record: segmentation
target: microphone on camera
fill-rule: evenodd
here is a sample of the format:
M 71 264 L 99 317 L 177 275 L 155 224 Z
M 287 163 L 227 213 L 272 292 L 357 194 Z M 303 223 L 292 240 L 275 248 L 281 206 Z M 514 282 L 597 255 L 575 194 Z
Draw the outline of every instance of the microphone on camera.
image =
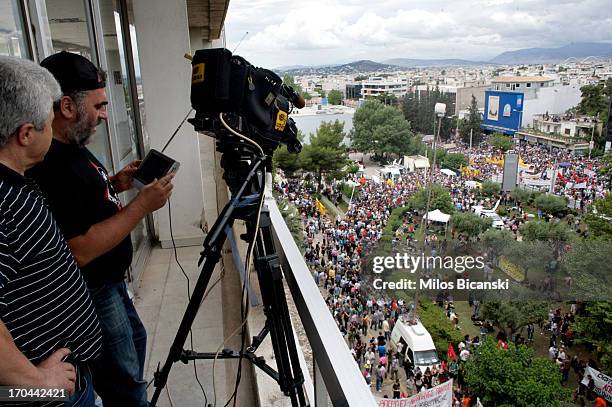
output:
M 281 88 L 281 93 L 289 99 L 293 105 L 299 109 L 303 108 L 305 105 L 305 101 L 303 97 L 296 92 L 294 90 L 292 87 L 282 83 Z

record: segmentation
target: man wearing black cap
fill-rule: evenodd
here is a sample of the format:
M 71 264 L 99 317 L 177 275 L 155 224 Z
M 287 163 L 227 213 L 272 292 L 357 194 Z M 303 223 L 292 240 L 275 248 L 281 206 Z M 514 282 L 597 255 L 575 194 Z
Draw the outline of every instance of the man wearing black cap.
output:
M 54 105 L 53 140 L 45 160 L 30 172 L 48 196 L 51 209 L 81 269 L 100 320 L 103 336 L 102 356 L 93 364 L 93 379 L 95 390 L 102 398 L 105 407 L 147 406 L 146 383 L 143 379 L 146 344 L 146 332 L 127 293 L 124 276 L 131 263 L 133 250 L 129 234 L 146 215 L 162 207 L 172 192 L 172 174 L 145 186 L 125 208 L 119 199 L 117 194 L 132 188 L 132 176 L 140 162 L 135 161 L 113 176 L 109 176 L 105 168 L 86 147 L 97 127 L 107 117 L 104 73 L 84 57 L 62 51 L 43 60 L 40 64 L 49 70 L 59 82 L 63 95 Z

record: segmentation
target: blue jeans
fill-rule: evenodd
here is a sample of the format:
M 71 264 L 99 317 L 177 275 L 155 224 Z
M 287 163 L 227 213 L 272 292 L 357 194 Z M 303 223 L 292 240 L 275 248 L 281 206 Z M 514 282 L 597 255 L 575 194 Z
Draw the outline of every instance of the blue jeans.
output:
M 90 294 L 99 319 L 103 337 L 102 355 L 91 364 L 95 391 L 101 397 L 104 407 L 148 407 L 146 383 L 143 379 L 146 348 L 146 331 L 128 295 L 125 282 L 111 284 L 107 284 L 99 288 L 91 289 Z
M 84 407 L 95 407 L 95 399 L 93 390 L 92 379 L 89 367 L 85 364 L 77 365 L 77 382 L 78 390 L 65 402 L 64 407 L 71 407 L 75 406 Z

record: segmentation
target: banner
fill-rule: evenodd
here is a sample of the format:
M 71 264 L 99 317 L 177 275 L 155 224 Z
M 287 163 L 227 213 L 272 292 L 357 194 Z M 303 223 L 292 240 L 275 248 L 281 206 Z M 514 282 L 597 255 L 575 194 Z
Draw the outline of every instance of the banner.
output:
M 590 367 L 586 367 L 584 377 L 581 383 L 588 387 L 589 379 L 589 374 L 594 381 L 595 387 L 594 392 L 599 395 L 606 399 L 608 402 L 612 402 L 612 377 L 606 375 L 602 373 L 597 370 Z
M 452 407 L 453 399 L 452 380 L 449 381 L 427 390 L 421 392 L 416 395 L 406 399 L 379 399 L 379 407 Z

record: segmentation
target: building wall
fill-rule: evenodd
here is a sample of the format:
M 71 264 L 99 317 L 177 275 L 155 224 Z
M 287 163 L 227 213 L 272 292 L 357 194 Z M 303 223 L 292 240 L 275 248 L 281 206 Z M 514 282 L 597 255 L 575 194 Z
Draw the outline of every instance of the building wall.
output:
M 191 49 L 188 30 L 176 27 L 188 27 L 186 1 L 182 0 L 133 0 L 135 25 L 138 39 L 140 64 L 145 102 L 146 123 L 151 147 L 160 150 L 165 144 L 178 125 L 190 109 L 191 64 L 182 55 Z M 198 245 L 202 243 L 203 233 L 200 228 L 202 212 L 204 208 L 198 136 L 191 126 L 186 123 L 179 131 L 165 153 L 182 164 L 173 182 L 175 186 L 171 200 L 173 232 L 174 237 L 178 245 Z M 155 228 L 162 246 L 169 247 L 171 243 L 168 212 L 166 207 L 154 214 Z
M 476 87 L 465 87 L 457 88 L 457 93 L 455 108 L 455 115 L 458 115 L 460 111 L 469 109 L 471 102 L 472 95 L 476 96 L 477 106 L 480 108 L 484 107 L 485 93 L 487 86 L 478 86 Z
M 541 114 L 548 112 L 550 114 L 562 114 L 570 108 L 575 106 L 581 101 L 581 94 L 579 86 L 562 86 L 558 85 L 553 87 L 546 87 L 539 90 L 534 98 L 525 97 L 522 122 L 524 126 L 533 123 L 534 115 Z

